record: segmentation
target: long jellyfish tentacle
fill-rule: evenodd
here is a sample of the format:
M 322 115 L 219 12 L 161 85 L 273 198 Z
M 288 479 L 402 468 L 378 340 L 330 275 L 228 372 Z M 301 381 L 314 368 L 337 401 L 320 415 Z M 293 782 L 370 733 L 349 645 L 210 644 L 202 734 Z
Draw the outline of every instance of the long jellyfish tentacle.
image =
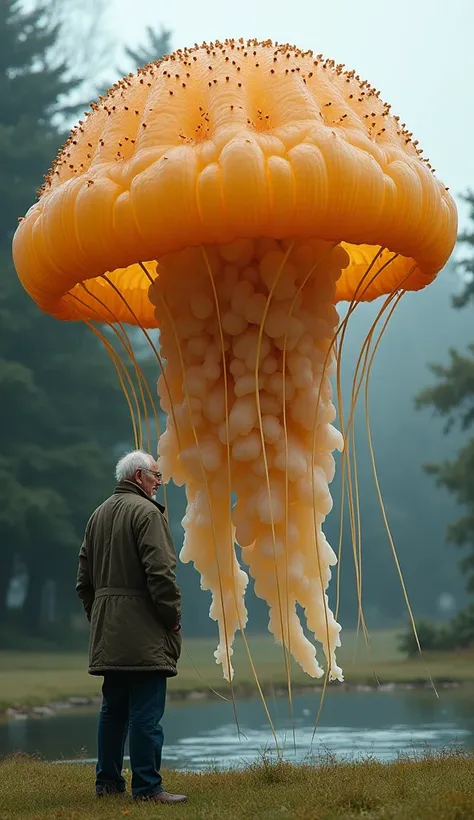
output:
M 73 299 L 84 306 L 85 310 L 81 310 L 77 305 L 72 306 L 74 310 L 102 343 L 107 351 L 116 370 L 120 385 L 128 406 L 131 418 L 134 442 L 136 448 L 142 447 L 140 416 L 140 409 L 136 392 L 125 364 L 118 353 L 102 333 L 87 316 L 87 311 L 91 309 L 75 294 L 71 294 Z M 125 383 L 124 376 L 129 383 L 130 390 L 134 398 L 136 408 L 138 423 L 137 422 L 130 397 Z M 120 368 L 123 368 L 123 376 L 122 372 Z
M 356 541 L 354 553 L 355 570 L 358 581 L 358 596 L 360 604 L 358 611 L 358 618 L 354 651 L 354 661 L 356 653 L 360 626 L 362 625 L 365 643 L 370 654 L 370 637 L 363 618 L 362 599 L 362 535 L 359 498 L 357 461 L 355 439 L 355 411 L 368 363 L 371 342 L 378 323 L 396 296 L 396 291 L 388 296 L 372 324 L 365 338 L 356 363 L 352 383 L 349 419 L 345 433 L 348 446 L 347 450 L 348 468 L 351 472 L 350 481 L 354 481 L 356 510 Z M 378 678 L 374 668 L 373 671 L 374 678 L 378 683 Z M 363 362 L 360 378 L 359 371 Z M 351 461 L 351 450 L 353 454 Z
M 350 411 L 350 415 L 348 423 L 347 433 L 350 437 L 353 449 L 353 467 L 357 517 L 357 544 L 358 570 L 362 588 L 362 561 L 361 532 L 360 511 L 359 494 L 357 476 L 357 463 L 355 439 L 355 410 L 368 366 L 369 359 L 371 351 L 370 349 L 373 337 L 378 324 L 390 305 L 397 296 L 397 290 L 388 295 L 371 326 L 365 338 L 357 360 L 352 382 Z M 360 625 L 360 615 L 359 613 L 357 633 Z M 368 646 L 368 633 L 365 639 Z M 390 312 L 390 317 L 393 313 L 393 308 Z
M 370 456 L 375 485 L 381 511 L 391 550 L 400 581 L 412 628 L 419 654 L 422 656 L 422 650 L 415 621 L 413 612 L 410 604 L 405 582 L 396 549 L 395 544 L 389 523 L 381 490 L 378 475 L 370 423 L 369 394 L 369 378 L 371 370 L 378 347 L 382 339 L 391 316 L 406 291 L 402 290 L 398 295 L 396 300 L 383 326 L 375 345 L 368 365 L 364 391 L 365 412 L 367 433 Z M 431 686 L 437 698 L 439 699 L 439 694 L 425 663 L 424 664 L 425 670 Z
M 377 270 L 371 275 L 372 271 L 384 253 L 382 246 L 375 254 L 358 284 L 348 308 L 346 315 L 339 328 L 337 335 L 341 337 L 338 349 L 336 380 L 337 384 L 338 406 L 343 434 L 350 442 L 351 431 L 354 408 L 351 404 L 349 423 L 346 428 L 344 421 L 344 413 L 341 382 L 341 362 L 349 319 L 366 292 L 389 265 L 397 259 L 398 254 L 394 254 Z M 368 633 L 363 613 L 361 583 L 357 558 L 356 519 L 354 504 L 354 491 L 352 477 L 351 455 L 350 446 L 343 449 L 342 458 L 343 465 L 342 474 L 343 479 L 341 504 L 344 504 L 345 491 L 347 486 L 348 509 L 352 548 L 355 572 L 358 607 L 358 623 L 361 623 L 366 641 Z M 340 534 L 340 548 L 342 548 L 342 534 Z
M 359 603 L 355 645 L 354 650 L 354 661 L 357 649 L 357 645 L 360 627 L 362 626 L 366 646 L 369 647 L 370 639 L 363 614 L 362 599 L 362 534 L 361 525 L 356 448 L 355 437 L 355 411 L 368 359 L 371 341 L 377 325 L 395 295 L 391 294 L 385 301 L 378 313 L 364 341 L 356 363 L 352 384 L 349 418 L 345 432 L 347 443 L 348 478 L 349 494 L 352 504 L 355 497 L 355 513 L 351 512 L 352 520 L 352 536 L 354 564 L 357 582 L 358 599 Z M 364 360 L 361 377 L 357 386 L 357 379 L 362 360 Z M 378 680 L 375 671 L 373 676 Z
M 172 400 L 163 362 L 161 357 L 147 330 L 118 287 L 110 280 L 105 273 L 102 277 L 119 297 L 128 310 L 135 324 L 140 328 L 158 364 L 161 372 L 161 376 L 166 389 L 167 412 L 171 415 L 171 418 L 177 432 L 176 434 L 179 447 L 179 432 L 177 429 L 175 414 L 175 408 Z M 169 513 L 167 499 L 166 481 L 164 481 L 165 514 L 168 519 Z M 144 264 L 140 260 L 139 264 L 149 281 L 153 281 L 149 273 Z M 158 421 L 157 428 L 158 433 L 160 433 L 160 426 Z
M 91 299 L 97 302 L 103 310 L 110 315 L 111 319 L 109 320 L 102 318 L 115 335 L 130 358 L 136 374 L 138 384 L 143 407 L 145 422 L 147 451 L 151 452 L 150 422 L 147 409 L 147 403 L 144 392 L 145 391 L 152 410 L 158 439 L 160 435 L 160 425 L 159 418 L 153 397 L 149 386 L 142 369 L 139 364 L 134 352 L 132 343 L 123 325 L 117 318 L 109 306 L 87 287 L 83 282 L 81 286 Z
M 95 294 L 91 292 L 83 282 L 82 287 L 88 295 L 89 298 L 97 302 L 105 313 L 110 316 L 110 320 L 105 317 L 102 311 L 94 310 L 91 305 L 80 300 L 87 308 L 88 311 L 93 310 L 97 315 L 101 323 L 105 323 L 114 333 L 127 354 L 130 358 L 136 374 L 144 407 L 145 424 L 148 420 L 147 437 L 149 436 L 149 422 L 145 399 L 143 393 L 143 387 L 145 390 L 152 409 L 158 441 L 161 435 L 161 427 L 158 412 L 147 380 L 137 360 L 134 352 L 132 343 L 123 324 L 117 317 L 109 306 Z M 165 510 L 165 516 L 169 521 L 169 514 L 166 483 L 163 486 Z M 75 294 L 70 294 L 74 299 L 78 300 L 78 298 Z M 151 451 L 151 441 L 147 449 Z M 134 446 L 138 447 L 139 444 L 137 440 Z M 126 367 L 121 360 L 127 374 L 128 374 Z M 153 347 L 152 352 L 156 352 Z M 149 342 L 148 334 L 147 341 Z
M 170 411 L 173 422 L 176 427 L 176 422 L 173 404 L 170 397 L 170 392 L 167 381 L 164 364 L 161 357 L 148 332 L 139 319 L 135 312 L 117 286 L 110 280 L 106 274 L 103 274 L 102 277 L 119 297 L 129 311 L 136 325 L 140 328 L 146 339 L 158 363 L 167 392 L 168 399 L 170 403 Z M 142 262 L 138 262 L 149 279 L 152 281 L 150 276 L 146 268 Z M 179 433 L 177 435 L 179 441 Z

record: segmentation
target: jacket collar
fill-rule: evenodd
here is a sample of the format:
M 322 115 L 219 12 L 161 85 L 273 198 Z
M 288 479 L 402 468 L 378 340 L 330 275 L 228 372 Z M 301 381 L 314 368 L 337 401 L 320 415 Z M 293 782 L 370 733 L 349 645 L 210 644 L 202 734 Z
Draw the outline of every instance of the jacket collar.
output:
M 163 515 L 165 511 L 165 507 L 161 504 L 148 496 L 136 483 L 130 480 L 123 480 L 116 485 L 114 492 L 114 494 L 118 494 L 129 493 L 138 495 L 144 498 L 157 507 Z

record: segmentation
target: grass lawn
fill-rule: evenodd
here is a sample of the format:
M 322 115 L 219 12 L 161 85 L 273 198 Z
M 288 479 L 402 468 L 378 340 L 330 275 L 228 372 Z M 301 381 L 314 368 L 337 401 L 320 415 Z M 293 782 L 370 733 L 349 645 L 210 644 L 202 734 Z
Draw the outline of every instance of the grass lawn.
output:
M 0 762 L 0 820 L 50 820 L 57 817 L 66 820 L 91 820 L 95 818 L 157 818 L 169 812 L 184 820 L 316 820 L 334 820 L 358 818 L 370 820 L 471 820 L 474 816 L 474 757 L 466 755 L 439 755 L 417 761 L 402 759 L 389 765 L 369 760 L 361 763 L 337 763 L 326 761 L 317 766 L 307 765 L 296 767 L 281 762 L 271 763 L 264 761 L 241 772 L 165 773 L 167 789 L 187 793 L 188 804 L 171 808 L 134 803 L 126 796 L 96 799 L 93 792 L 94 772 L 90 765 L 56 765 L 21 757 Z
M 79 653 L 22 653 L 0 651 L 0 710 L 12 705 L 21 706 L 40 705 L 71 696 L 93 696 L 99 694 L 101 679 L 87 675 L 87 657 Z M 374 683 L 374 671 L 381 682 L 426 681 L 430 674 L 434 680 L 474 680 L 474 652 L 425 654 L 423 659 L 404 660 L 397 651 L 396 631 L 374 631 L 371 635 L 371 650 L 368 654 L 362 635 L 357 642 L 355 632 L 345 631 L 344 644 L 338 655 L 347 683 Z M 170 688 L 176 691 L 207 690 L 211 687 L 224 694 L 228 694 L 228 686 L 222 678 L 221 668 L 214 663 L 213 652 L 216 644 L 210 639 L 189 639 L 184 641 L 179 676 L 171 681 Z M 267 689 L 285 684 L 285 673 L 281 648 L 275 645 L 270 636 L 251 636 L 249 640 L 250 649 L 260 681 Z M 237 640 L 232 661 L 236 672 L 235 682 L 237 686 L 247 688 L 253 685 L 254 679 L 242 640 Z M 311 680 L 296 665 L 292 666 L 292 680 L 294 685 L 311 684 Z

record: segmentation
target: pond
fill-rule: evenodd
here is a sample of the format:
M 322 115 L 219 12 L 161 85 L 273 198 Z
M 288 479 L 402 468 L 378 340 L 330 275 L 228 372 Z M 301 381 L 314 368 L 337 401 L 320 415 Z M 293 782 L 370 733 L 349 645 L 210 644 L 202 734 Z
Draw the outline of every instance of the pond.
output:
M 474 748 L 474 687 L 465 686 L 454 689 L 441 689 L 439 701 L 431 690 L 357 691 L 331 691 L 327 694 L 316 734 L 312 743 L 313 728 L 318 706 L 319 694 L 299 694 L 294 699 L 292 720 L 287 699 L 273 699 L 269 705 L 279 741 L 288 760 L 296 762 L 315 756 L 330 754 L 340 759 L 368 755 L 387 761 L 404 752 L 410 754 L 450 747 Z M 213 766 L 220 768 L 245 765 L 259 758 L 263 750 L 276 748 L 261 702 L 257 699 L 242 699 L 236 703 L 241 735 L 237 732 L 231 703 L 218 700 L 169 702 L 163 723 L 165 734 L 164 767 L 197 771 Z M 28 754 L 38 753 L 49 760 L 94 759 L 96 738 L 97 710 L 86 709 L 78 713 L 65 712 L 53 717 L 14 719 L 0 724 L 0 757 L 20 750 Z M 296 743 L 296 753 L 293 740 L 293 723 Z

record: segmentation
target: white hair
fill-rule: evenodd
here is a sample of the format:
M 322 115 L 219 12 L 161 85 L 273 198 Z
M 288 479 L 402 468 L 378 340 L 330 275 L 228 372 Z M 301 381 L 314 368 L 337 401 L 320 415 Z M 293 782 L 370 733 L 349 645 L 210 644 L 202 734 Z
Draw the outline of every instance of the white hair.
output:
M 152 455 L 142 450 L 134 450 L 122 456 L 116 465 L 115 472 L 115 477 L 118 482 L 133 479 L 136 471 L 140 469 L 154 469 L 154 459 Z

